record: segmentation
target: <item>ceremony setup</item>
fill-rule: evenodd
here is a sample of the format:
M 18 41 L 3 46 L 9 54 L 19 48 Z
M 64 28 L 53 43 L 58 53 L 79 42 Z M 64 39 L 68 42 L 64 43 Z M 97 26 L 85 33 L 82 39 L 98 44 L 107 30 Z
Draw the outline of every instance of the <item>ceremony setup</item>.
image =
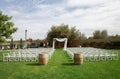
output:
M 16 61 L 21 62 L 21 61 L 30 62 L 34 62 L 32 61 L 38 62 L 40 58 L 39 55 L 42 54 L 47 54 L 48 57 L 45 58 L 49 60 L 49 58 L 50 60 L 54 52 L 55 48 L 55 42 L 57 41 L 61 42 L 65 42 L 64 45 L 63 50 L 66 51 L 67 51 L 67 53 L 75 63 L 74 57 L 75 59 L 75 53 L 81 54 L 83 59 L 82 61 L 102 61 L 117 60 L 119 59 L 118 52 L 116 53 L 112 52 L 108 50 L 95 48 L 89 47 L 75 47 L 71 48 L 67 47 L 67 40 L 69 39 L 65 38 L 53 38 L 53 48 L 36 48 L 30 49 L 32 48 L 26 49 L 20 49 L 13 52 L 7 53 L 3 53 L 3 62 L 7 61 L 8 62 Z M 81 62 L 79 55 L 78 54 L 78 59 L 75 61 Z M 44 62 L 44 59 L 43 60 Z
M 120 0 L 0 0 L 0 79 L 120 79 Z

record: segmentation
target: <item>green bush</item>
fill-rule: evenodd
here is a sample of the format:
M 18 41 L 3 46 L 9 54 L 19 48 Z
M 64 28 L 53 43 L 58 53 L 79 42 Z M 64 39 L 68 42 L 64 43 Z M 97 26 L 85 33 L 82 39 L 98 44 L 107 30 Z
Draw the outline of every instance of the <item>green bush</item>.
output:
M 120 38 L 118 41 L 118 37 L 116 40 L 116 38 L 112 39 L 114 38 L 110 39 L 112 38 L 109 38 L 105 39 L 88 39 L 82 42 L 82 46 L 85 47 L 93 47 L 98 48 L 111 49 L 120 49 Z

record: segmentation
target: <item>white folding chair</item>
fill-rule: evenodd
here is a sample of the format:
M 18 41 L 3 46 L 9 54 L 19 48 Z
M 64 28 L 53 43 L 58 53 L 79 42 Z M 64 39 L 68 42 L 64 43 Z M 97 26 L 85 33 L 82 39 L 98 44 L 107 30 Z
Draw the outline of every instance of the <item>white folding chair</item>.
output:
M 26 53 L 22 52 L 21 54 L 20 61 L 26 61 Z
M 38 61 L 38 55 L 35 53 L 31 53 L 31 57 L 30 60 L 33 61 Z
M 15 53 L 15 57 L 14 61 L 20 61 L 21 55 L 21 53 L 17 52 Z
M 112 56 L 113 60 L 118 60 L 119 59 L 118 54 L 119 53 L 113 53 Z
M 9 54 L 10 58 L 9 56 L 9 61 L 15 61 L 15 56 L 16 58 L 15 53 L 16 52 L 10 52 Z
M 99 61 L 99 54 L 94 54 L 94 61 Z
M 9 57 L 9 53 L 3 53 L 3 62 L 8 61 L 9 61 L 10 55 Z

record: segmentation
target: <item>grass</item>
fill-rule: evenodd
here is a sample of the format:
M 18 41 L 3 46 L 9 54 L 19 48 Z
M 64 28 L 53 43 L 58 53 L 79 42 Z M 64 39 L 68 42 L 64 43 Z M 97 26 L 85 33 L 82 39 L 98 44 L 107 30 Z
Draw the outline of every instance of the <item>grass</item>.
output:
M 74 65 L 72 60 L 71 59 L 66 53 L 66 51 L 64 51 L 61 49 L 56 49 L 52 57 L 47 65 L 40 65 L 36 62 L 2 62 L 2 53 L 5 52 L 9 52 L 7 51 L 0 51 L 0 79 L 120 79 L 120 74 L 119 76 L 120 70 L 120 59 L 117 61 L 109 61 L 91 62 L 84 62 L 84 64 L 82 65 Z M 120 51 L 118 50 L 113 50 L 119 52 L 119 58 L 120 56 Z

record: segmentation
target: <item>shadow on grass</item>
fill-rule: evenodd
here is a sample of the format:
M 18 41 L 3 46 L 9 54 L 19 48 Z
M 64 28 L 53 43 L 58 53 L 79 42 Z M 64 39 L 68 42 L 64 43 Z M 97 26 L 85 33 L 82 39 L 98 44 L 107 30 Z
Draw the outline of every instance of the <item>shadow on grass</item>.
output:
M 3 62 L 1 59 L 0 62 Z
M 68 66 L 78 66 L 78 64 L 75 64 L 71 62 L 72 63 L 64 63 L 61 65 Z
M 38 63 L 29 63 L 25 65 L 32 66 L 45 66 Z
M 67 59 L 68 62 L 73 62 L 73 60 L 71 59 Z

